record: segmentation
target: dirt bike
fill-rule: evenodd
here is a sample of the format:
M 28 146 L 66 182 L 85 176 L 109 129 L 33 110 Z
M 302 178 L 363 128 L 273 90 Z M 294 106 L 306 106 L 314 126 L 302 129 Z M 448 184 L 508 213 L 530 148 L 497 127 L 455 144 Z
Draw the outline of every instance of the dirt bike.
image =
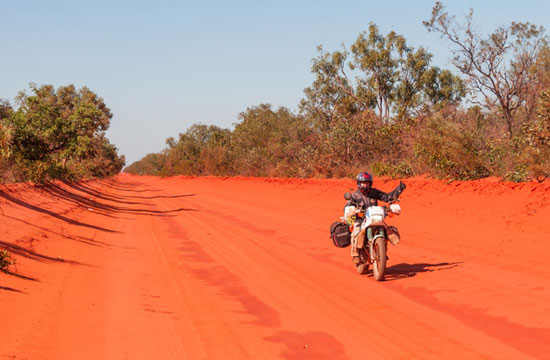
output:
M 387 256 L 387 245 L 388 241 L 393 245 L 397 245 L 400 240 L 398 231 L 396 227 L 387 225 L 385 221 L 386 217 L 394 215 L 399 215 L 401 211 L 400 205 L 394 202 L 386 206 L 371 206 L 367 208 L 366 212 L 362 213 L 355 210 L 356 215 L 360 214 L 364 216 L 361 225 L 361 230 L 358 236 L 357 245 L 357 249 L 359 253 L 359 263 L 356 264 L 357 271 L 362 275 L 367 273 L 369 269 L 369 265 L 373 263 L 373 272 L 374 278 L 378 281 L 383 281 L 385 276 Z M 351 194 L 347 193 L 345 195 L 346 200 L 351 199 Z M 346 218 L 350 214 L 345 214 Z

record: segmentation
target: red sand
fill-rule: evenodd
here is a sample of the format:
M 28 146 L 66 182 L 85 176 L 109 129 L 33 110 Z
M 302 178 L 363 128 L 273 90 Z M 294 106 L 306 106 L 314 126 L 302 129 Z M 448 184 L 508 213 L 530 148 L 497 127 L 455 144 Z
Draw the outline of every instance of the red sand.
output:
M 550 183 L 505 184 L 492 179 L 470 182 L 444 182 L 420 178 L 409 179 L 401 201 L 402 215 L 389 220 L 401 230 L 402 243 L 389 249 L 389 268 L 385 283 L 356 273 L 347 249 L 336 249 L 328 238 L 328 225 L 342 214 L 343 193 L 355 185 L 352 180 L 320 180 L 176 177 L 164 179 L 123 175 L 107 181 L 92 181 L 40 189 L 29 185 L 0 186 L 0 249 L 6 248 L 17 257 L 17 266 L 0 275 L 0 358 L 15 359 L 410 359 L 472 358 L 511 359 L 550 358 L 550 242 Z M 375 179 L 375 186 L 387 192 L 398 182 Z

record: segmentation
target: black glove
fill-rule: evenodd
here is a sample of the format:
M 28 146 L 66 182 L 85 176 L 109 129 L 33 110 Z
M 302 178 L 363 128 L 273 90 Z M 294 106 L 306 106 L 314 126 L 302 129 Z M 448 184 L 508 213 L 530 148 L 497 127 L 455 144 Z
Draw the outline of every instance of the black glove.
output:
M 401 180 L 400 183 L 396 188 L 394 191 L 395 197 L 394 195 L 394 200 L 396 200 L 404 190 L 406 187 L 406 186 Z
M 403 191 L 406 187 L 405 182 L 404 184 L 401 180 L 399 186 L 398 184 L 399 193 L 402 193 Z

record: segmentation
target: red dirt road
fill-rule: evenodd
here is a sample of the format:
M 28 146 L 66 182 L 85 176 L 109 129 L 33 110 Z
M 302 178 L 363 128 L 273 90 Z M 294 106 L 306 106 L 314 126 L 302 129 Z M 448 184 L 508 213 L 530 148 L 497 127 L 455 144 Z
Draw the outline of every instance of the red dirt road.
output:
M 328 238 L 328 225 L 342 214 L 343 195 L 354 183 L 346 180 L 304 180 L 225 178 L 158 178 L 121 175 L 111 180 L 55 185 L 43 189 L 21 184 L 0 187 L 0 247 L 14 254 L 18 263 L 0 276 L 0 359 L 415 359 L 468 358 L 509 359 L 550 358 L 550 183 L 511 184 L 490 180 L 446 183 L 418 178 L 404 180 L 408 186 L 401 198 L 402 215 L 389 220 L 401 230 L 402 242 L 389 248 L 389 267 L 385 282 L 376 282 L 371 275 L 358 276 L 347 249 L 336 249 Z M 386 191 L 392 190 L 397 181 L 376 180 L 375 186 Z

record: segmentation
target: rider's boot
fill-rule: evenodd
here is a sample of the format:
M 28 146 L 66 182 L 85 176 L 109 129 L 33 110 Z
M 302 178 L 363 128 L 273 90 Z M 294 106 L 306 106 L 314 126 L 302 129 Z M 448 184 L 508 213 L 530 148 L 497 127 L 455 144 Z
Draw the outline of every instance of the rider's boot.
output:
M 352 244 L 351 251 L 352 260 L 355 264 L 359 264 L 360 263 L 360 259 L 359 254 L 357 248 L 354 244 Z
M 360 263 L 360 259 L 359 254 L 357 249 L 358 245 L 359 244 L 357 244 L 361 234 L 360 235 L 360 230 L 359 226 L 354 226 L 354 229 L 351 235 L 351 252 L 352 260 L 355 264 L 359 264 Z
M 356 240 L 357 246 L 357 248 L 363 248 L 365 239 L 365 231 L 361 231 L 357 236 Z

